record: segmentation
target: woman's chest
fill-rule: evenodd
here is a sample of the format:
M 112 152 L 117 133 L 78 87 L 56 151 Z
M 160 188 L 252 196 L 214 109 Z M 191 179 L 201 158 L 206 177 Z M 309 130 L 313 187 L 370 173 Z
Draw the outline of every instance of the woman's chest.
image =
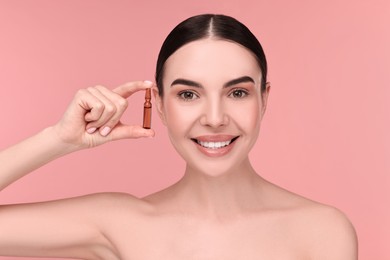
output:
M 178 220 L 172 221 L 160 219 L 161 220 L 142 223 L 128 230 L 122 230 L 121 234 L 115 239 L 115 245 L 122 258 L 127 260 L 136 259 L 146 260 L 151 259 L 198 259 L 200 260 L 215 259 L 306 259 L 303 244 L 299 241 L 299 237 L 295 236 L 288 226 L 278 225 L 271 223 L 248 222 L 225 224 L 223 225 L 205 221 L 187 221 Z

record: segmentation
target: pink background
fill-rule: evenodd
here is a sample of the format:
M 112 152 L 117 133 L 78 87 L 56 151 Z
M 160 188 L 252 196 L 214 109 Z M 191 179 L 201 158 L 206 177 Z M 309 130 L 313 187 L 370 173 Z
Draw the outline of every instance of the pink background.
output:
M 318 201 L 336 206 L 347 214 L 355 226 L 359 237 L 360 259 L 390 259 L 389 243 L 390 239 L 390 137 L 390 89 L 390 0 L 344 1 L 281 1 L 205 1 L 77 1 L 73 0 L 49 1 L 38 0 L 30 1 L 1 0 L 0 6 L 0 150 L 57 122 L 77 89 L 99 84 L 112 88 L 122 83 L 133 80 L 153 79 L 156 57 L 161 44 L 167 34 L 178 22 L 192 15 L 208 12 L 232 15 L 246 24 L 262 42 L 269 61 L 270 72 L 269 79 L 272 84 L 268 110 L 263 123 L 260 138 L 251 155 L 254 166 L 262 176 L 290 190 Z M 181 177 L 184 164 L 170 144 L 165 129 L 158 118 L 154 115 L 153 126 L 157 133 L 156 139 L 121 141 L 69 155 L 45 166 L 1 192 L 0 203 L 13 203 L 45 200 L 105 191 L 121 191 L 143 196 L 167 186 Z M 138 94 L 129 100 L 131 104 L 125 115 L 124 122 L 141 124 L 143 95 Z

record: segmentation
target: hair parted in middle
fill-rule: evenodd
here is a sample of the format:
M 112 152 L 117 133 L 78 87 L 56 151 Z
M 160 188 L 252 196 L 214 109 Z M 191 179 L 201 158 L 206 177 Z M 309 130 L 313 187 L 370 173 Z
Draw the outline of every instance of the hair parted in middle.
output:
M 262 46 L 258 40 L 246 26 L 234 18 L 229 16 L 217 14 L 203 14 L 188 18 L 176 26 L 169 34 L 163 43 L 159 53 L 156 68 L 155 78 L 159 91 L 159 95 L 163 97 L 163 85 L 164 65 L 168 58 L 180 48 L 186 44 L 194 41 L 208 38 L 224 40 L 240 44 L 254 54 L 262 73 L 261 86 L 262 93 L 266 89 L 267 75 L 267 61 Z

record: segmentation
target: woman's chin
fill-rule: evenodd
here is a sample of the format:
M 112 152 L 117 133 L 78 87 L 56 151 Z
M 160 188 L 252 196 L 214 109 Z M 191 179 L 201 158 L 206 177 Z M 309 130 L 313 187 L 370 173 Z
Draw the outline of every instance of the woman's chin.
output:
M 191 161 L 187 161 L 187 172 L 192 172 L 198 175 L 202 175 L 205 177 L 216 177 L 214 178 L 220 177 L 227 176 L 232 174 L 239 173 L 239 169 L 242 169 L 242 163 L 243 159 L 237 160 L 238 158 L 209 157 L 207 158 L 203 158 L 203 160 Z

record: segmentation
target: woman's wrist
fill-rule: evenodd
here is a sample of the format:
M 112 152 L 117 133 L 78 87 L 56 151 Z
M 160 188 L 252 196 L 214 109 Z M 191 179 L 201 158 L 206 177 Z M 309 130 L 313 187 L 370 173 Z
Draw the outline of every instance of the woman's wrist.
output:
M 48 141 L 48 145 L 50 146 L 52 155 L 56 156 L 54 157 L 58 157 L 80 150 L 85 149 L 86 147 L 68 142 L 62 139 L 60 135 L 56 129 L 56 126 L 52 126 L 45 128 L 40 134 L 44 135 L 44 139 Z

